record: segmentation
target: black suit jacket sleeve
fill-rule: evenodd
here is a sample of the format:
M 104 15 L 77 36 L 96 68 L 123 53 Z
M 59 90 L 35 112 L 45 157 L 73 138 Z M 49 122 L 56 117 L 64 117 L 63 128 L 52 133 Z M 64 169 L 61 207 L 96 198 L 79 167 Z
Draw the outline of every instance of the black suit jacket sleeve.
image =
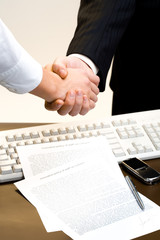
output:
M 99 69 L 99 75 L 101 79 L 99 89 L 100 87 L 100 91 L 104 91 L 105 87 L 106 77 L 113 57 L 117 46 L 135 10 L 135 0 L 81 0 L 80 8 L 78 15 L 78 22 L 76 30 L 73 38 L 71 42 L 68 50 L 67 55 L 74 53 L 82 54 L 90 58 L 95 64 Z

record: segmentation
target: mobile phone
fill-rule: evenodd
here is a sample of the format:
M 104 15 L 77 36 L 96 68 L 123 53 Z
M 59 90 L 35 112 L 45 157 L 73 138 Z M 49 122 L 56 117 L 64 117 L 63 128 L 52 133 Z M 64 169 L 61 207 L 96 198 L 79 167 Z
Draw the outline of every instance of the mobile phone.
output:
M 160 173 L 152 168 L 147 164 L 143 161 L 137 158 L 133 158 L 126 160 L 122 161 L 122 166 L 123 166 L 132 174 L 136 177 L 143 181 L 144 183 L 149 184 L 153 184 L 159 181 L 160 181 Z

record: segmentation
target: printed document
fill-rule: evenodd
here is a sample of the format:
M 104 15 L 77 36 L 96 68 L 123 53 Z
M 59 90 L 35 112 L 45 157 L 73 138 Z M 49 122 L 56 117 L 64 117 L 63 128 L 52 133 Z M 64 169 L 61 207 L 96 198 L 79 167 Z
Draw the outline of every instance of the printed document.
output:
M 21 159 L 24 171 L 27 169 L 26 179 L 14 184 L 22 193 L 37 209 L 40 214 L 43 223 L 47 231 L 52 231 L 61 230 L 74 239 L 106 240 L 106 238 L 111 239 L 119 239 L 128 240 L 153 231 L 160 229 L 160 211 L 158 206 L 143 196 L 141 196 L 145 206 L 145 211 L 141 210 L 131 192 L 111 151 L 105 138 L 101 137 L 90 140 L 77 141 L 75 145 L 72 141 L 66 145 L 61 143 L 57 146 L 50 144 L 45 145 L 45 148 L 40 145 L 34 146 L 29 146 L 22 151 L 23 147 L 18 149 L 19 153 L 21 152 Z M 24 154 L 25 164 L 23 160 L 23 153 Z M 36 171 L 36 164 L 38 167 Z

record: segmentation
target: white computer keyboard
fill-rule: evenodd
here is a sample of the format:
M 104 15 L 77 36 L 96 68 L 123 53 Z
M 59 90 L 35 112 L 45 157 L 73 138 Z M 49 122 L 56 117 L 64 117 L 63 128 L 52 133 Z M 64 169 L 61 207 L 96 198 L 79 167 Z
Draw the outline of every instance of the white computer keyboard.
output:
M 58 124 L 51 124 L 11 130 L 3 131 L 0 132 L 0 183 L 19 180 L 23 178 L 23 172 L 18 154 L 17 155 L 16 146 L 22 146 L 32 144 L 44 144 L 50 142 L 64 141 L 77 139 L 80 138 L 87 138 L 103 135 L 107 138 L 111 148 L 118 162 L 120 162 L 125 159 L 131 158 L 135 156 L 144 159 L 150 159 L 160 157 L 160 110 L 153 111 L 150 111 L 128 114 L 113 116 L 109 118 L 93 121 L 90 120 L 70 122 Z

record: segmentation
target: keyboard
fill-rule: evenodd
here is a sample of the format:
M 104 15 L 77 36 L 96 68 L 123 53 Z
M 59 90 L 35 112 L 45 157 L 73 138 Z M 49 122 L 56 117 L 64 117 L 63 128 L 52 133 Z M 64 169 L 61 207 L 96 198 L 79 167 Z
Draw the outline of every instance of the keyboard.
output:
M 50 124 L 4 131 L 0 131 L 0 183 L 12 182 L 23 179 L 23 171 L 16 147 L 35 144 L 43 144 L 51 142 L 63 141 L 96 137 L 101 135 L 106 137 L 113 153 L 118 162 L 130 158 L 137 157 L 145 160 L 160 157 L 160 110 L 153 110 L 155 111 L 150 111 L 135 113 L 112 116 L 104 119 L 77 121 L 55 124 Z

